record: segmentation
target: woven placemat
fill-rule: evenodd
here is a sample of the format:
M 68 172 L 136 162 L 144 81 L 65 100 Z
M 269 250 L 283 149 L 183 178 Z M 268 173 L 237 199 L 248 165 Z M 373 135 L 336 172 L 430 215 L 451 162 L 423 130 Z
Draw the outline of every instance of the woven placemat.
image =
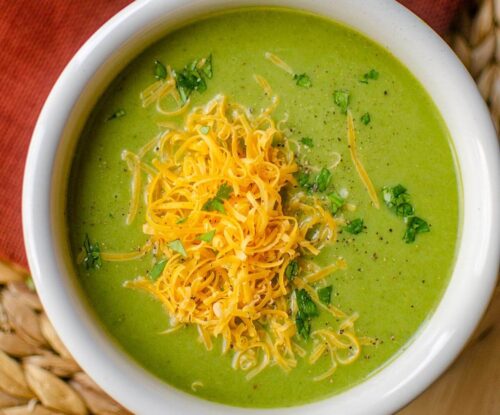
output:
M 470 3 L 463 7 L 455 22 L 450 35 L 447 40 L 458 56 L 474 78 L 482 95 L 489 107 L 497 132 L 500 132 L 500 0 L 483 0 Z
M 0 262 L 0 415 L 8 415 L 95 414 L 99 415 L 130 414 L 126 410 L 104 393 L 79 367 L 59 339 L 43 311 L 27 271 L 14 265 Z M 457 19 L 451 33 L 447 39 L 477 82 L 481 93 L 489 106 L 497 131 L 500 131 L 500 0 L 483 0 L 464 7 Z
M 0 262 L 0 404 L 1 415 L 38 415 L 71 414 L 80 415 L 89 414 L 109 415 L 130 413 L 110 398 L 83 372 L 59 339 L 51 324 L 47 318 L 29 277 L 26 271 L 14 265 Z

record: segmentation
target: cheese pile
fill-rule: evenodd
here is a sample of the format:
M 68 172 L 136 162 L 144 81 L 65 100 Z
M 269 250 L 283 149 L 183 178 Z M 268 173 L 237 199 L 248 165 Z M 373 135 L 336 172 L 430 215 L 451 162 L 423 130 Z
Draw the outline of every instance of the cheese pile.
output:
M 195 325 L 206 348 L 211 350 L 215 338 L 222 338 L 222 352 L 233 351 L 233 367 L 247 371 L 247 378 L 251 378 L 269 365 L 277 365 L 287 371 L 297 365 L 297 355 L 304 356 L 306 352 L 295 342 L 296 328 L 293 288 L 305 288 L 316 301 L 315 290 L 308 284 L 322 279 L 339 267 L 339 262 L 328 269 L 291 281 L 285 274 L 288 264 L 302 254 L 317 255 L 324 244 L 335 239 L 337 222 L 318 202 L 307 204 L 301 200 L 301 192 L 296 193 L 289 202 L 290 211 L 284 212 L 282 191 L 297 184 L 293 175 L 299 168 L 284 136 L 270 115 L 275 104 L 255 117 L 239 104 L 230 104 L 225 96 L 218 96 L 203 107 L 195 108 L 186 116 L 184 129 L 169 129 L 135 156 L 130 153 L 123 154 L 133 172 L 133 198 L 138 199 L 141 171 L 147 173 L 149 180 L 146 189 L 146 222 L 142 229 L 150 238 L 147 245 L 152 248 L 157 258 L 165 262 L 162 272 L 156 279 L 144 276 L 127 282 L 127 286 L 146 290 L 162 303 L 170 316 L 171 331 L 187 325 Z M 340 332 L 326 329 L 311 333 L 315 346 L 310 358 L 311 364 L 327 351 L 331 355 L 332 365 L 329 371 L 317 380 L 330 376 L 340 360 L 349 362 L 358 356 L 360 347 L 352 326 L 356 316 L 349 317 L 334 307 L 318 304 L 343 322 Z M 154 154 L 151 166 L 142 160 L 148 150 Z M 341 349 L 348 352 L 349 357 L 334 356 Z M 315 238 L 305 237 L 313 227 Z

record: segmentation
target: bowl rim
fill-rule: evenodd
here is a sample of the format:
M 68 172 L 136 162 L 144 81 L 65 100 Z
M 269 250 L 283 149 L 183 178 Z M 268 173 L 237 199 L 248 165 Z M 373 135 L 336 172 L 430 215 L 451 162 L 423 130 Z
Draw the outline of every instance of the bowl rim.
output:
M 500 216 L 495 214 L 495 207 L 500 206 L 500 156 L 496 134 L 487 109 L 471 77 L 443 40 L 418 18 L 393 0 L 373 0 L 368 9 L 364 0 L 338 0 L 334 2 L 314 0 L 143 0 L 132 3 L 107 22 L 81 48 L 63 71 L 46 101 L 34 130 L 26 164 L 23 187 L 23 231 L 29 263 L 38 292 L 47 314 L 61 338 L 83 369 L 110 395 L 135 413 L 146 414 L 175 413 L 234 414 L 247 413 L 298 414 L 305 410 L 310 414 L 325 414 L 334 409 L 341 414 L 392 413 L 413 399 L 441 374 L 460 352 L 482 315 L 494 289 L 500 254 Z M 55 168 L 63 134 L 69 118 L 89 82 L 115 51 L 125 47 L 132 37 L 150 39 L 142 44 L 152 44 L 149 28 L 160 23 L 171 25 L 208 12 L 247 6 L 272 6 L 302 9 L 340 22 L 373 40 L 396 56 L 418 79 L 434 101 L 450 132 L 462 174 L 463 196 L 462 228 L 454 270 L 447 288 L 437 308 L 415 337 L 395 359 L 361 383 L 333 397 L 296 407 L 271 409 L 248 409 L 229 406 L 200 399 L 167 385 L 153 377 L 118 350 L 88 314 L 74 287 L 66 277 L 54 231 L 53 195 L 57 172 Z

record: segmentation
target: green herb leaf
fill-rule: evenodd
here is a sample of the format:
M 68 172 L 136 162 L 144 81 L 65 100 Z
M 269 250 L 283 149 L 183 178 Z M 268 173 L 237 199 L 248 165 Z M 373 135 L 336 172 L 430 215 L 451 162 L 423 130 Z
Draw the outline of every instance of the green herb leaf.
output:
M 208 79 L 212 79 L 213 75 L 212 60 L 212 54 L 210 54 L 206 59 L 206 60 L 202 68 L 201 69 L 204 74 Z
M 360 82 L 367 84 L 369 80 L 377 80 L 379 76 L 379 72 L 374 69 L 371 69 L 370 71 L 364 74 L 362 80 L 361 78 Z
M 210 127 L 206 126 L 202 126 L 200 129 L 200 132 L 203 134 L 208 134 L 210 130 Z
M 397 185 L 393 187 L 386 186 L 382 188 L 382 193 L 383 199 L 386 205 L 398 215 L 403 217 L 407 225 L 403 238 L 406 243 L 411 243 L 415 241 L 417 234 L 421 233 L 430 232 L 430 225 L 424 220 L 416 216 L 413 216 L 415 211 L 410 202 L 410 197 L 405 187 L 401 185 Z
M 298 310 L 295 321 L 297 329 L 298 334 L 306 340 L 309 338 L 311 329 L 311 323 L 310 318 L 318 316 L 319 314 L 318 310 L 316 305 L 310 296 L 305 289 L 301 289 L 295 291 L 298 306 Z
M 329 186 L 332 176 L 332 174 L 327 168 L 323 167 L 318 175 L 315 180 L 316 188 L 319 192 L 324 192 L 327 188 Z
M 291 281 L 298 275 L 299 271 L 299 266 L 297 261 L 296 260 L 292 260 L 287 266 L 285 270 L 285 275 L 289 281 Z
M 182 224 L 186 222 L 188 218 L 189 217 L 185 217 L 178 219 L 176 222 L 176 224 Z
M 361 116 L 361 121 L 364 125 L 368 125 L 370 123 L 371 119 L 370 114 L 367 112 Z
M 364 226 L 364 222 L 362 218 L 358 218 L 349 222 L 344 228 L 346 231 L 352 234 L 358 234 L 363 231 Z
M 177 88 L 180 95 L 181 101 L 184 104 L 187 100 L 192 91 L 192 89 L 184 87 L 177 82 Z
M 302 137 L 300 140 L 301 143 L 310 148 L 314 147 L 314 143 L 312 139 L 313 138 L 307 137 Z
M 310 178 L 310 174 L 302 171 L 299 171 L 297 174 L 297 179 L 298 183 L 301 187 L 306 188 L 308 187 Z
M 162 79 L 166 79 L 167 75 L 167 70 L 164 64 L 158 60 L 155 60 L 155 64 L 154 73 L 155 78 L 159 80 Z
M 328 286 L 317 289 L 317 292 L 319 299 L 323 304 L 328 305 L 330 304 L 331 300 L 332 286 Z
M 182 102 L 185 103 L 193 91 L 204 92 L 207 88 L 206 82 L 203 76 L 205 76 L 209 79 L 211 79 L 213 75 L 212 68 L 212 54 L 205 61 L 202 67 L 198 69 L 198 60 L 193 61 L 190 65 L 184 67 L 182 71 L 175 72 L 176 84 Z
M 200 61 L 197 60 L 195 60 L 191 62 L 192 63 L 185 68 L 187 68 L 191 71 L 197 71 L 198 62 Z
M 102 265 L 100 254 L 100 250 L 98 242 L 92 243 L 87 233 L 83 244 L 83 248 L 85 256 L 84 255 L 83 263 L 86 269 L 90 269 L 91 268 L 95 269 L 99 269 Z
M 182 243 L 179 239 L 177 239 L 168 243 L 168 247 L 174 251 L 180 254 L 185 258 L 187 257 L 187 253 Z
M 414 228 L 407 226 L 407 230 L 406 228 L 403 238 L 403 240 L 407 243 L 411 243 L 415 241 L 416 237 L 416 231 Z
M 393 187 L 385 186 L 382 189 L 382 194 L 384 202 L 389 208 L 394 208 L 400 204 L 404 203 L 409 201 L 409 196 L 406 188 L 399 184 Z
M 155 280 L 162 275 L 162 274 L 167 262 L 167 259 L 163 259 L 159 261 L 152 267 L 152 268 L 149 274 L 150 279 Z
M 206 81 L 202 78 L 200 77 L 198 81 L 197 88 L 196 86 L 195 90 L 201 93 L 205 91 L 206 91 L 207 87 Z
M 223 183 L 219 188 L 215 197 L 224 200 L 230 199 L 229 198 L 233 191 L 233 188 L 227 184 L 225 183 Z
M 206 211 L 218 211 L 225 214 L 225 209 L 223 203 L 223 201 L 228 199 L 233 191 L 233 188 L 225 183 L 219 187 L 219 188 L 215 197 L 207 201 L 204 205 L 202 209 Z
M 301 289 L 297 291 L 296 290 L 298 308 L 299 312 L 304 316 L 308 318 L 318 316 L 319 314 L 318 310 L 316 305 L 310 296 L 305 289 Z
M 424 220 L 415 216 L 407 218 L 407 227 L 403 239 L 406 243 L 410 243 L 414 242 L 417 234 L 422 233 L 429 232 L 430 228 L 429 224 Z
M 117 109 L 112 115 L 107 118 L 108 121 L 115 119 L 120 118 L 126 115 L 126 111 L 124 109 L 120 108 L 121 109 Z
M 216 231 L 215 229 L 200 235 L 198 237 L 199 240 L 209 243 L 213 240 L 213 239 L 215 235 Z
M 344 204 L 344 199 L 339 195 L 335 192 L 332 192 L 327 195 L 328 198 L 331 203 L 331 211 L 334 215 Z
M 309 88 L 312 86 L 312 82 L 310 78 L 306 73 L 301 73 L 303 74 L 295 74 L 293 78 L 296 82 L 296 85 L 301 86 L 299 87 Z
M 310 336 L 311 328 L 311 324 L 310 320 L 299 311 L 296 316 L 295 321 L 297 332 L 304 340 L 308 340 Z
M 382 192 L 383 199 L 385 204 L 399 216 L 406 217 L 414 215 L 414 209 L 410 202 L 410 197 L 408 193 L 406 188 L 401 185 L 397 185 L 393 187 L 383 187 Z
M 407 217 L 411 216 L 414 214 L 414 210 L 413 206 L 410 203 L 404 202 L 400 203 L 396 206 L 396 213 L 398 216 Z
M 210 211 L 217 211 L 221 213 L 226 213 L 223 203 L 220 199 L 213 199 L 209 201 L 204 205 L 203 210 Z
M 345 90 L 335 90 L 333 94 L 334 103 L 338 106 L 340 107 L 342 113 L 346 115 L 350 100 L 350 96 L 349 91 Z

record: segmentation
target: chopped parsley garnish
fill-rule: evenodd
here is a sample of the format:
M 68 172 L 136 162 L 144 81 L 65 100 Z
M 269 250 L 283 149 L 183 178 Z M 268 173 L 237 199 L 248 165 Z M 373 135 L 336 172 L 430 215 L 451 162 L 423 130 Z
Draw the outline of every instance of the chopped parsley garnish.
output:
M 295 321 L 297 332 L 304 340 L 308 340 L 310 335 L 311 328 L 311 324 L 310 320 L 306 317 L 299 311 L 296 316 Z
M 155 78 L 159 80 L 162 79 L 166 79 L 167 75 L 167 70 L 164 64 L 158 60 L 155 60 L 155 64 L 154 73 Z
M 409 195 L 406 193 L 408 189 L 399 184 L 393 187 L 385 186 L 382 189 L 382 193 L 383 199 L 386 205 L 390 208 L 396 207 L 400 203 L 409 201 L 408 200 Z
M 383 199 L 387 207 L 394 211 L 399 216 L 403 217 L 407 226 L 403 238 L 406 243 L 410 243 L 414 242 L 417 234 L 421 233 L 430 232 L 430 225 L 424 220 L 414 215 L 415 211 L 413 206 L 410 202 L 410 197 L 405 187 L 399 184 L 393 187 L 385 186 L 382 190 Z
M 377 70 L 373 69 L 372 68 L 369 72 L 365 73 L 360 81 L 362 83 L 368 84 L 369 80 L 377 80 L 379 76 L 379 74 Z
M 112 115 L 107 118 L 108 121 L 115 119 L 120 118 L 126 115 L 126 111 L 122 108 L 118 109 L 112 114 Z
M 224 183 L 219 188 L 215 197 L 207 201 L 203 206 L 203 210 L 208 211 L 218 211 L 221 213 L 225 213 L 224 204 L 224 200 L 228 199 L 233 191 L 232 187 Z
M 306 73 L 301 73 L 303 74 L 295 74 L 293 78 L 296 82 L 296 85 L 301 86 L 299 87 L 309 88 L 312 86 L 312 82 L 310 78 Z
M 407 217 L 412 216 L 414 212 L 414 208 L 413 207 L 410 203 L 405 202 L 398 204 L 396 207 L 396 213 L 398 216 Z
M 349 91 L 345 90 L 335 90 L 333 94 L 334 103 L 338 106 L 340 107 L 342 113 L 346 115 L 350 100 L 350 96 Z
M 318 297 L 322 304 L 329 305 L 331 301 L 332 286 L 327 286 L 317 289 L 317 291 Z
M 213 240 L 213 239 L 215 235 L 216 231 L 215 229 L 200 235 L 198 237 L 199 240 L 209 243 Z
M 299 312 L 304 316 L 309 318 L 318 316 L 319 314 L 317 307 L 311 297 L 305 289 L 301 289 L 296 291 L 297 299 L 297 303 Z
M 422 233 L 429 232 L 430 228 L 429 224 L 424 220 L 416 216 L 411 217 L 407 218 L 407 227 L 403 239 L 406 243 L 410 243 L 414 242 L 417 234 Z
M 225 183 L 221 185 L 217 192 L 216 197 L 224 200 L 230 199 L 229 198 L 233 191 L 233 188 Z
M 86 269 L 90 269 L 91 268 L 95 269 L 99 269 L 102 265 L 100 254 L 100 250 L 98 242 L 92 243 L 87 233 L 83 245 L 84 252 L 85 256 L 84 255 L 83 263 Z
M 201 68 L 201 69 L 203 73 L 208 79 L 212 79 L 213 75 L 212 60 L 212 54 L 210 54 L 206 59 L 204 64 Z
M 152 267 L 152 268 L 149 274 L 149 277 L 154 280 L 161 276 L 166 265 L 167 261 L 167 259 L 163 259 L 159 261 Z
M 331 182 L 332 174 L 327 168 L 323 167 L 318 175 L 311 181 L 311 176 L 309 172 L 299 171 L 296 175 L 297 180 L 299 185 L 303 188 L 310 192 L 323 192 L 327 189 Z
M 349 222 L 344 228 L 346 231 L 352 234 L 358 234 L 363 231 L 364 226 L 364 222 L 362 218 L 358 218 Z
M 185 217 L 178 219 L 176 222 L 176 224 L 182 224 L 186 222 L 188 218 L 186 217 Z
M 327 168 L 323 167 L 318 175 L 315 180 L 316 189 L 320 192 L 324 192 L 326 190 L 330 183 L 332 176 L 332 174 Z
M 190 65 L 186 66 L 180 71 L 175 73 L 177 88 L 181 98 L 182 103 L 185 103 L 193 91 L 203 92 L 208 88 L 204 77 L 211 79 L 213 75 L 212 64 L 212 54 L 205 61 L 201 67 L 198 65 L 199 61 L 197 60 L 193 61 Z
M 335 192 L 332 192 L 327 195 L 328 198 L 331 203 L 331 212 L 334 214 L 342 207 L 344 203 L 344 199 L 339 195 Z
M 299 171 L 297 175 L 297 180 L 299 185 L 304 188 L 308 188 L 309 186 L 310 174 L 305 172 Z
M 295 291 L 297 300 L 298 310 L 295 320 L 297 331 L 300 336 L 306 340 L 308 339 L 310 334 L 311 328 L 311 324 L 310 319 L 319 315 L 319 313 L 316 305 L 310 296 L 305 289 L 300 289 L 302 290 Z
M 179 239 L 177 239 L 168 243 L 168 247 L 174 251 L 180 254 L 185 258 L 187 257 L 187 253 L 182 243 Z
M 314 147 L 314 143 L 312 139 L 313 138 L 307 137 L 302 137 L 300 140 L 301 143 L 310 148 Z
M 297 261 L 296 260 L 292 260 L 287 266 L 285 270 L 285 275 L 289 281 L 291 281 L 298 275 L 299 271 L 299 266 Z
M 410 203 L 410 197 L 408 193 L 406 188 L 401 185 L 397 185 L 393 187 L 383 186 L 382 193 L 383 199 L 385 204 L 399 216 L 406 217 L 413 215 L 414 211 L 413 207 Z
M 368 125 L 370 123 L 371 119 L 370 114 L 367 112 L 361 116 L 361 121 L 364 125 Z
M 202 126 L 200 129 L 200 132 L 203 134 L 208 134 L 210 130 L 210 127 L 206 126 Z
M 192 70 L 185 67 L 181 72 L 176 75 L 177 78 L 176 83 L 181 99 L 182 103 L 185 103 L 193 91 L 205 92 L 206 88 L 206 83 L 204 79 L 200 76 L 197 70 Z
M 208 211 L 217 211 L 221 213 L 225 213 L 225 210 L 222 199 L 214 198 L 206 202 L 203 207 L 203 210 Z

